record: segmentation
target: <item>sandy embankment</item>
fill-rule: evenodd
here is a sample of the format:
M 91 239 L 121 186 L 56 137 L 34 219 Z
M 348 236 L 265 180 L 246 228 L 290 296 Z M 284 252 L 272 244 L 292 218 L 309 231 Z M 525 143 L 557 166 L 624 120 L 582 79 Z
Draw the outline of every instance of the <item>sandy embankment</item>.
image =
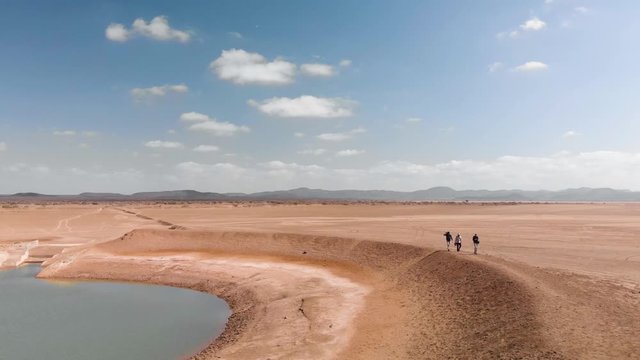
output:
M 473 354 L 473 358 L 557 358 L 561 357 L 546 341 L 526 289 L 496 269 L 449 254 L 406 245 L 327 237 L 284 234 L 192 231 L 136 230 L 117 240 L 82 249 L 71 249 L 47 262 L 40 276 L 50 278 L 83 278 L 140 281 L 192 288 L 216 294 L 228 301 L 234 312 L 223 335 L 194 358 L 199 359 L 274 359 L 278 358 L 297 359 L 373 359 L 464 358 Z
M 39 239 L 39 246 L 30 249 L 27 261 L 41 261 L 54 255 L 43 274 L 52 277 L 111 279 L 152 282 L 207 291 L 227 299 L 235 311 L 224 334 L 197 358 L 262 359 L 336 358 L 341 359 L 494 359 L 498 358 L 635 359 L 640 351 L 640 266 L 639 224 L 640 204 L 312 204 L 297 205 L 243 204 L 131 204 L 127 207 L 70 205 L 34 206 L 23 209 L 0 209 L 0 255 L 12 253 L 10 262 L 5 256 L 2 265 L 11 267 L 26 254 L 24 243 Z M 429 250 L 443 247 L 442 228 L 462 232 L 466 240 L 476 230 L 482 238 L 481 256 L 470 256 L 467 245 L 460 254 Z M 112 240 L 137 228 L 122 239 Z M 154 230 L 187 228 L 195 230 Z
M 39 240 L 33 240 L 31 241 L 18 241 L 7 244 L 0 244 L 0 269 L 8 269 L 17 267 L 25 263 L 31 255 L 32 250 L 39 245 Z

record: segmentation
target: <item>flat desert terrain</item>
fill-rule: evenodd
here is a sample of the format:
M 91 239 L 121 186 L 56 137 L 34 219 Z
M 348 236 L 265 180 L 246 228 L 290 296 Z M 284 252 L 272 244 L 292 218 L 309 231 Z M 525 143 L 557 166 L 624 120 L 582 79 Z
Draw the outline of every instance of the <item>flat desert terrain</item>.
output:
M 209 292 L 225 299 L 234 311 L 222 336 L 192 358 L 198 359 L 638 359 L 640 345 L 640 203 L 585 204 L 472 203 L 428 204 L 355 203 L 351 204 L 175 203 L 19 204 L 0 208 L 0 268 L 11 268 L 27 262 L 44 262 L 40 277 L 51 278 L 124 280 L 173 285 Z M 463 235 L 462 252 L 446 251 L 443 232 Z M 474 256 L 470 237 L 476 232 L 480 237 L 480 253 Z

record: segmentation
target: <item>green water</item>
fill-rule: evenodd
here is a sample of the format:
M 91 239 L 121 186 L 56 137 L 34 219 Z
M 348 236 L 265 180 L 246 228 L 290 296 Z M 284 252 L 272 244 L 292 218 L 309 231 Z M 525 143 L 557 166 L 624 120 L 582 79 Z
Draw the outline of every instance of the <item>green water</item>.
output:
M 110 282 L 91 282 L 53 283 L 33 278 L 40 269 L 36 266 L 28 266 L 13 270 L 0 272 L 0 360 L 34 360 L 38 359 L 83 360 L 131 359 L 140 360 L 180 359 L 195 352 L 210 342 L 212 338 L 220 334 L 230 313 L 227 304 L 220 299 L 210 295 L 194 291 L 169 287 Z

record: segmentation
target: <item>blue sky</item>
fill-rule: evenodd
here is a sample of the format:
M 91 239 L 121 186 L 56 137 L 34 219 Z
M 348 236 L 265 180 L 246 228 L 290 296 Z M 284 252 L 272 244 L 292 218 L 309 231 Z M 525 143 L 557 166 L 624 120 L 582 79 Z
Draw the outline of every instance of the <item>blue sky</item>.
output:
M 299 187 L 413 190 L 443 185 L 461 189 L 491 188 L 558 189 L 583 186 L 639 189 L 640 169 L 640 113 L 638 96 L 640 23 L 635 18 L 640 8 L 636 1 L 556 0 L 516 1 L 231 1 L 4 1 L 0 2 L 0 193 L 18 192 L 75 193 L 83 191 L 137 191 L 192 188 L 205 191 L 256 191 Z

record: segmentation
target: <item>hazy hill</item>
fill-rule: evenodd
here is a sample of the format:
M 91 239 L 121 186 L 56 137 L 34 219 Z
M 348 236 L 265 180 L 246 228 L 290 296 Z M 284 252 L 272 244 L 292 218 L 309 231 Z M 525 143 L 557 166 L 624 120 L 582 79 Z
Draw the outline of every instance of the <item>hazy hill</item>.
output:
M 0 201 L 57 200 L 93 201 L 102 200 L 118 201 L 135 200 L 158 201 L 203 201 L 258 200 L 313 200 L 336 201 L 344 200 L 359 201 L 373 200 L 378 201 L 535 201 L 640 201 L 640 193 L 627 190 L 619 190 L 607 188 L 587 188 L 569 189 L 558 191 L 492 190 L 457 190 L 447 187 L 434 187 L 429 189 L 410 192 L 405 192 L 382 190 L 332 190 L 301 188 L 277 191 L 260 192 L 247 194 L 241 193 L 229 193 L 201 192 L 193 190 L 183 190 L 148 192 L 140 192 L 129 195 L 114 193 L 95 193 L 87 192 L 76 195 L 47 195 L 30 192 L 18 193 L 11 195 L 0 195 Z
M 140 192 L 132 194 L 128 197 L 138 200 L 219 200 L 228 198 L 227 196 L 222 194 L 209 192 L 200 192 L 193 190 L 176 190 L 174 191 L 146 192 Z

